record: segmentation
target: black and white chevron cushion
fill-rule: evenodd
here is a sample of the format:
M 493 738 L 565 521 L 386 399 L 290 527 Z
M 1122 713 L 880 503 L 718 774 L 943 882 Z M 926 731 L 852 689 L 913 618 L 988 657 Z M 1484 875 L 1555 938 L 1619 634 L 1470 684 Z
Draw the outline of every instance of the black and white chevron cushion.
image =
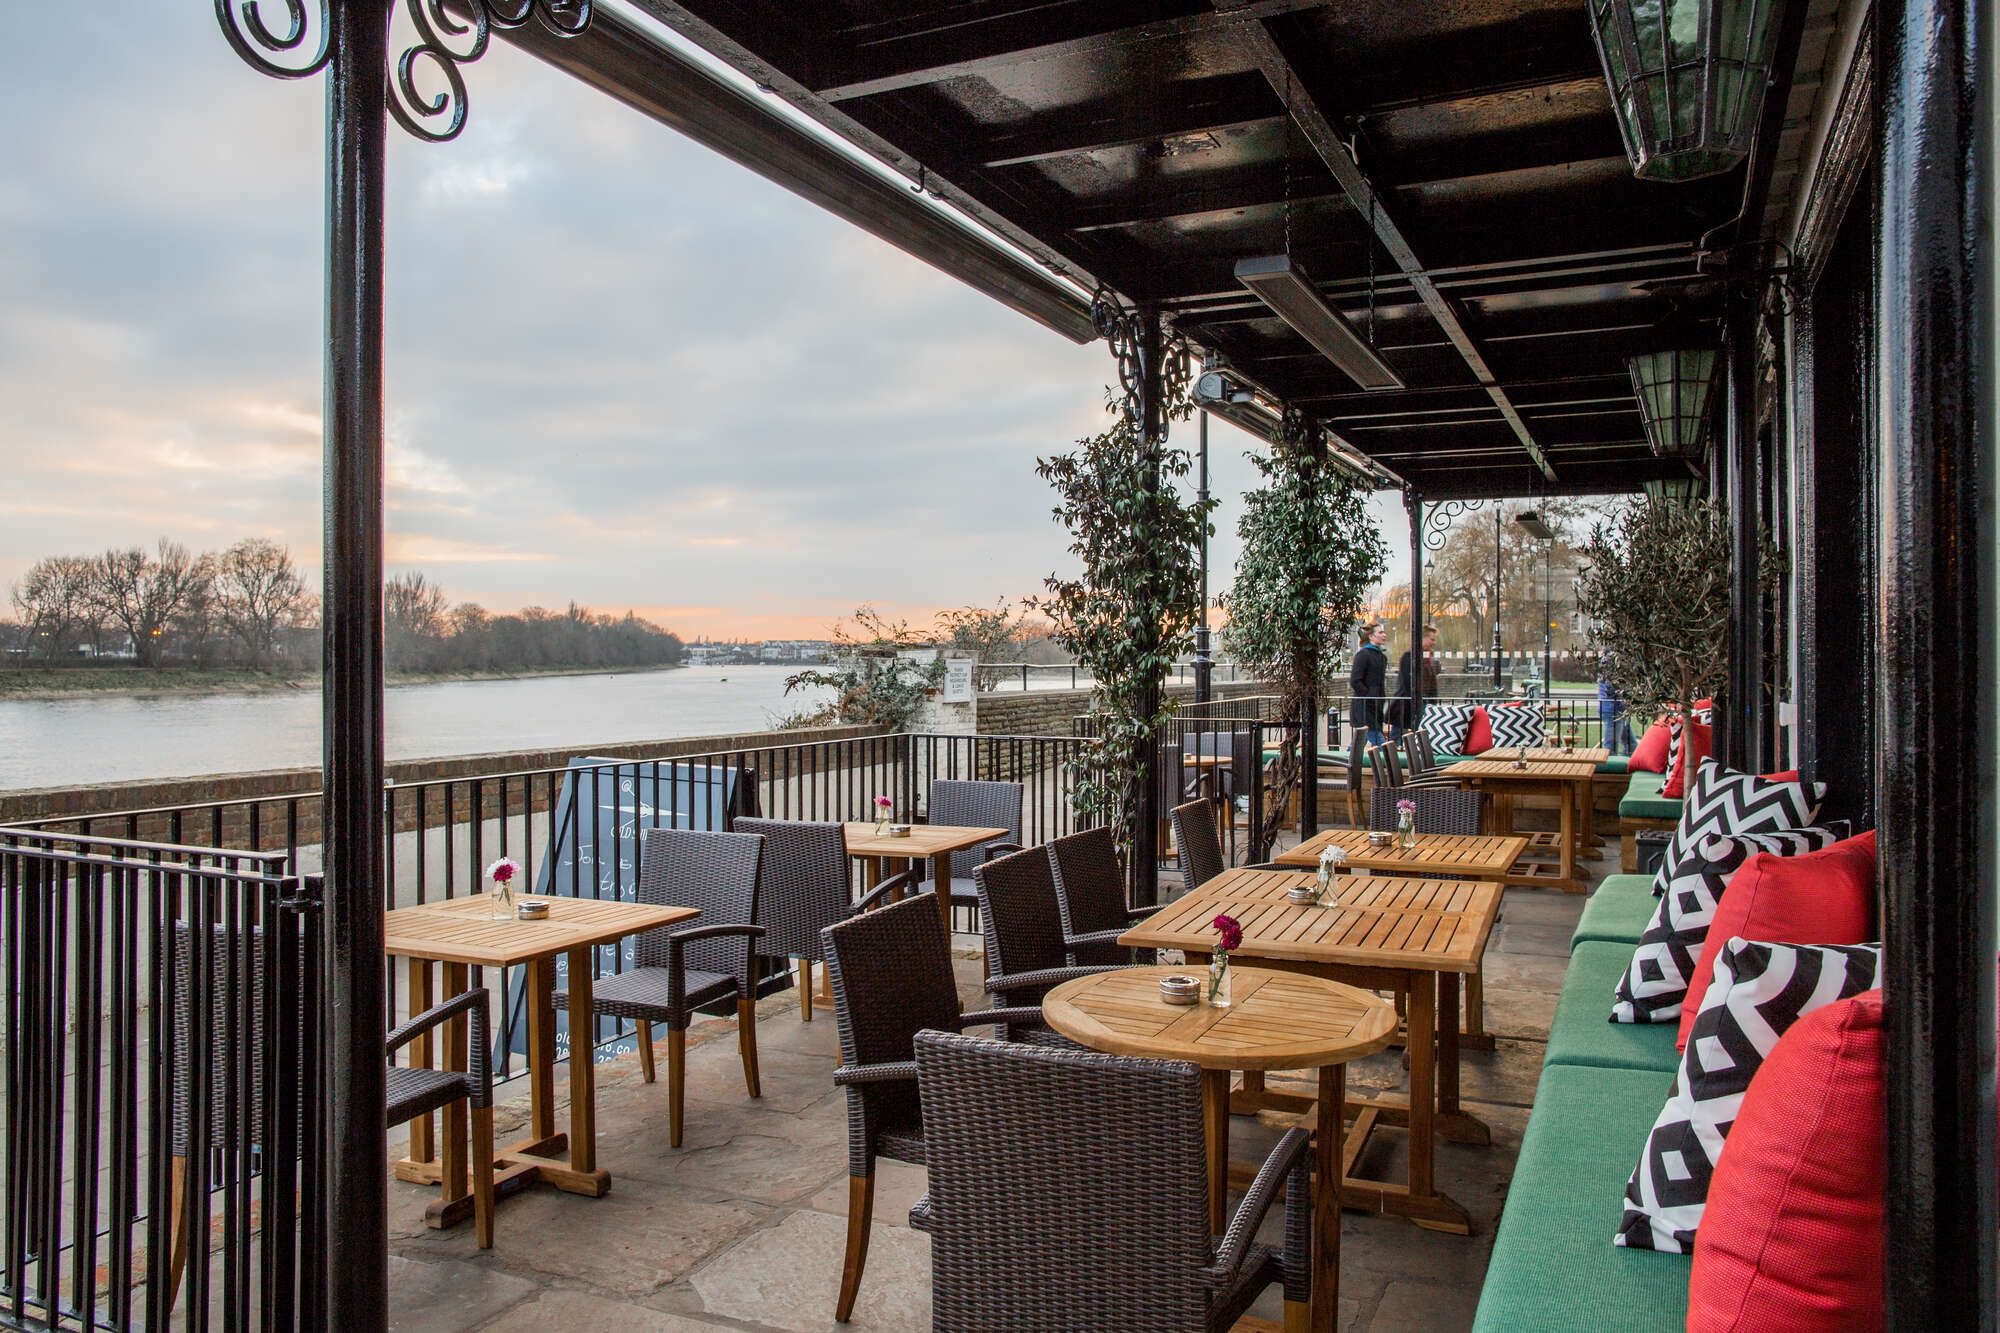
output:
M 1813 1009 L 1881 986 L 1880 946 L 1801 946 L 1752 942 L 1733 937 L 1720 953 L 1671 1093 L 1650 1134 L 1627 1187 L 1623 1218 L 1615 1245 L 1685 1253 L 1691 1251 L 1714 1170 L 1751 1078 L 1788 1028 Z
M 1701 762 L 1689 783 L 1679 823 L 1666 848 L 1654 882 L 1655 895 L 1665 893 L 1682 859 L 1703 839 L 1719 835 L 1771 832 L 1810 827 L 1824 798 L 1824 784 L 1795 781 L 1775 781 L 1725 768 L 1711 760 Z
M 1464 755 L 1473 713 L 1477 705 L 1446 703 L 1426 700 L 1419 729 L 1431 738 L 1433 745 L 1440 751 L 1460 755 Z
M 1678 709 L 1671 709 L 1663 720 L 1667 726 L 1669 743 L 1666 765 L 1663 772 L 1670 777 L 1675 771 L 1683 738 L 1683 732 Z M 1712 726 L 1713 710 L 1712 706 L 1694 708 L 1692 715 L 1697 725 Z
M 1540 709 L 1529 706 L 1492 706 L 1487 709 L 1495 747 L 1532 747 L 1544 744 L 1545 734 Z
M 1750 857 L 1761 852 L 1787 857 L 1831 846 L 1844 835 L 1834 829 L 1817 827 L 1784 832 L 1720 836 L 1703 839 L 1685 856 L 1661 899 L 1615 992 L 1611 1021 L 1625 1023 L 1678 1022 L 1692 973 L 1699 960 L 1717 904 L 1731 876 Z

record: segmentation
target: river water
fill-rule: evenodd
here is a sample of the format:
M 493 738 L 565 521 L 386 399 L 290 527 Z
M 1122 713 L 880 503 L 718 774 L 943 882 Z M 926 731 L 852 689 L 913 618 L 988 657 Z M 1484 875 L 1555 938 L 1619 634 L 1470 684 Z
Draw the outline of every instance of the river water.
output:
M 399 685 L 386 690 L 386 741 L 391 760 L 571 745 L 586 753 L 592 745 L 767 729 L 781 716 L 826 697 L 823 690 L 785 696 L 784 681 L 798 667 L 722 666 L 633 673 Z M 224 695 L 163 694 L 0 702 L 0 790 L 122 781 L 313 765 L 320 763 L 320 696 L 316 687 L 293 691 Z

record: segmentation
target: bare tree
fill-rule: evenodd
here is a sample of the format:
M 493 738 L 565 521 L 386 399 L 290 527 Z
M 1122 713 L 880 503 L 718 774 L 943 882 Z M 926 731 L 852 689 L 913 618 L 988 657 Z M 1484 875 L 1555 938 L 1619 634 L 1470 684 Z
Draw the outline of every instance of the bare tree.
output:
M 280 632 L 301 626 L 309 616 L 314 602 L 285 548 L 267 539 L 247 538 L 230 547 L 216 560 L 216 598 L 223 625 L 240 643 L 251 664 L 266 668 L 274 655 Z
M 57 556 L 36 561 L 12 590 L 12 602 L 22 615 L 26 649 L 52 660 L 64 652 L 77 635 L 88 631 L 97 612 L 93 599 L 93 562 L 83 557 Z
M 102 612 L 130 635 L 138 662 L 148 667 L 161 665 L 166 633 L 205 598 L 213 576 L 210 557 L 191 555 L 185 547 L 162 538 L 153 556 L 138 547 L 109 551 L 94 563 L 93 597 Z

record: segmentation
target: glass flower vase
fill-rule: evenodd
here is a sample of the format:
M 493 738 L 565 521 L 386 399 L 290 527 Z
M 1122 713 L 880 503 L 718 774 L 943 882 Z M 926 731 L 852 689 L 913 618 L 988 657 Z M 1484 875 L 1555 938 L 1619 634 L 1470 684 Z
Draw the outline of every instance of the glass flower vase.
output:
M 1414 850 L 1416 843 L 1416 834 L 1413 815 L 1405 813 L 1400 816 L 1397 832 L 1397 845 L 1401 851 L 1409 852 Z
M 515 906 L 509 880 L 494 882 L 493 891 L 488 895 L 492 902 L 491 920 L 513 919 L 515 912 Z
M 1225 952 L 1218 952 L 1213 956 L 1210 964 L 1207 994 L 1209 1004 L 1214 1007 L 1228 1007 L 1231 1003 L 1231 976 L 1229 955 Z

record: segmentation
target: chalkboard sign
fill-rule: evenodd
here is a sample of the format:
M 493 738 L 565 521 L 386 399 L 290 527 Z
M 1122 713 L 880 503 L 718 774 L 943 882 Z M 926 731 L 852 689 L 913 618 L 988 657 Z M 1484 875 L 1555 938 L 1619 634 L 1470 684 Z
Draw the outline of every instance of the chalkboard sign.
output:
M 544 852 L 533 889 L 537 895 L 631 901 L 636 895 L 643 829 L 665 827 L 716 831 L 725 830 L 732 818 L 756 813 L 755 772 L 734 767 L 666 761 L 623 761 L 593 756 L 571 759 L 554 808 L 554 836 Z M 521 968 L 509 980 L 513 992 L 511 1050 L 525 1054 L 528 1040 L 526 969 Z M 636 936 L 597 949 L 598 976 L 634 965 Z M 566 1058 L 569 1044 L 567 1011 L 555 1011 L 557 1059 Z M 555 985 L 558 991 L 567 987 L 568 955 L 555 959 Z M 600 1061 L 633 1047 L 631 1036 L 599 1052 Z

